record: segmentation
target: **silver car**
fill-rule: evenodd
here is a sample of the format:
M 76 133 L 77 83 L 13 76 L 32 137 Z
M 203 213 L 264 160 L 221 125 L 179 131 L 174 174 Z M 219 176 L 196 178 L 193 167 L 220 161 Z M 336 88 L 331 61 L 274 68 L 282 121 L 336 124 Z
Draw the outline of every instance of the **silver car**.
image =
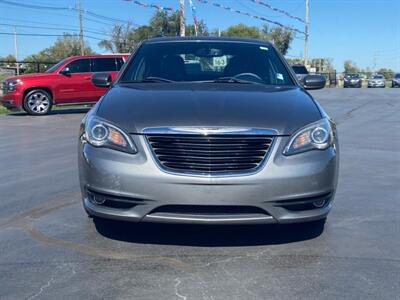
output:
M 384 75 L 380 74 L 374 74 L 376 75 L 372 75 L 368 80 L 368 88 L 374 88 L 376 87 L 385 88 L 385 79 Z
M 138 46 L 113 83 L 108 73 L 95 73 L 91 79 L 97 86 L 109 86 L 109 90 L 83 120 L 80 128 L 78 156 L 80 181 L 84 208 L 89 216 L 129 221 L 218 224 L 290 223 L 324 220 L 331 209 L 337 183 L 339 158 L 338 139 L 335 124 L 306 90 L 325 87 L 325 78 L 310 74 L 301 85 L 285 60 L 269 42 L 235 38 L 174 38 L 149 39 Z

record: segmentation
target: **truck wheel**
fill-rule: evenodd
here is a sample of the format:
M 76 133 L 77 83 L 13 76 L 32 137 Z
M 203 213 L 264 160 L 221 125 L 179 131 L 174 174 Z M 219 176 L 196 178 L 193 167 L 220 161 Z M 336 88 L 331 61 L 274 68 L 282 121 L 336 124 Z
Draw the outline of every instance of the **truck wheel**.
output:
M 46 91 L 42 89 L 35 89 L 31 91 L 25 96 L 23 105 L 26 112 L 31 115 L 44 115 L 50 112 L 52 107 L 52 98 L 50 94 Z

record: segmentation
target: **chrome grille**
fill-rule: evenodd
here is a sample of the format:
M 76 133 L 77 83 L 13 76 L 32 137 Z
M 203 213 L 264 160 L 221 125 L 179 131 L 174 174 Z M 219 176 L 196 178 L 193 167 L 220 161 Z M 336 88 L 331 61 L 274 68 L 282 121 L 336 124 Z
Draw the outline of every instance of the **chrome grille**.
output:
M 4 80 L 1 84 L 1 89 L 3 94 L 6 94 L 7 92 L 7 86 L 5 81 Z
M 208 174 L 229 173 L 237 173 L 250 172 L 256 170 L 264 160 L 273 141 L 273 136 L 239 135 L 209 135 L 175 134 L 147 134 L 147 139 L 159 164 L 165 169 L 175 172 Z

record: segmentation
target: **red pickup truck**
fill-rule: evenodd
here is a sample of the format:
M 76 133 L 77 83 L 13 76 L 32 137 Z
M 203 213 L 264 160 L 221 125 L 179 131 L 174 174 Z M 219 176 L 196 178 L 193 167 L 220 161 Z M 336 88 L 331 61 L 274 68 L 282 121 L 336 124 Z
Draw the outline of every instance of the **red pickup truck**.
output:
M 28 74 L 6 78 L 2 85 L 3 95 L 1 102 L 6 108 L 13 109 L 24 109 L 28 114 L 35 115 L 43 115 L 48 113 L 54 105 L 83 104 L 95 103 L 105 92 L 107 88 L 95 87 L 90 80 L 94 72 L 109 72 L 113 80 L 122 66 L 129 56 L 128 54 L 113 54 L 111 55 L 75 56 L 64 59 L 43 73 Z

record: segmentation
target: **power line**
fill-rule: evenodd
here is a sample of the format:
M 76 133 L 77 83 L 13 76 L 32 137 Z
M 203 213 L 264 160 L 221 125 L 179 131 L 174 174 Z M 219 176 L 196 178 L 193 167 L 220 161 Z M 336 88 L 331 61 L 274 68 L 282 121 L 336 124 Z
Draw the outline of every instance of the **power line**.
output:
M 0 2 L 10 5 L 15 6 L 27 8 L 38 9 L 58 10 L 63 10 L 68 9 L 70 8 L 61 7 L 47 6 L 43 6 L 28 4 L 24 4 L 16 2 L 5 0 L 0 0 Z
M 78 8 L 73 7 L 51 6 L 36 5 L 30 4 L 24 4 L 12 1 L 6 0 L 0 0 L 0 3 L 2 3 L 13 6 L 26 8 L 44 10 L 73 11 L 78 11 Z M 115 22 L 124 23 L 129 23 L 129 21 L 127 21 L 98 14 L 94 12 L 84 9 L 80 9 L 81 13 L 90 15 L 91 16 L 104 20 Z
M 164 7 L 164 6 L 152 3 L 150 3 L 150 4 L 135 0 L 125 0 L 125 1 L 134 3 L 135 4 L 142 7 L 148 8 L 152 8 L 156 9 L 160 11 L 160 10 L 167 11 L 173 11 L 173 8 L 171 7 Z
M 34 21 L 30 21 L 19 19 L 11 18 L 7 18 L 2 16 L 1 19 L 3 20 L 7 20 L 15 22 L 20 22 L 32 24 L 48 25 L 53 26 L 58 26 L 61 24 L 57 23 L 51 23 Z M 105 34 L 105 32 L 97 31 L 97 29 L 91 28 L 86 27 L 85 31 L 88 32 L 101 34 Z M 80 28 L 71 26 L 71 29 L 64 29 L 67 30 L 80 30 L 78 29 Z M 15 23 L 16 26 L 21 27 L 33 27 L 31 26 L 16 24 Z M 55 28 L 47 27 L 41 27 L 44 29 L 57 29 L 54 27 Z M 4 25 L 9 25 L 7 24 L 1 24 Z
M 40 26 L 26 25 L 14 24 L 4 23 L 0 23 L 0 25 L 5 26 L 21 28 L 25 28 L 42 29 L 55 30 L 74 31 L 76 32 L 80 29 L 74 28 L 56 27 Z M 101 35 L 108 35 L 107 33 L 98 31 L 94 31 L 85 29 L 85 32 Z
M 250 14 L 250 13 L 239 10 L 216 2 L 213 2 L 209 0 L 196 0 L 200 3 L 205 4 L 209 4 L 222 9 L 235 13 L 242 15 L 265 22 L 270 23 L 288 30 L 295 32 L 300 33 L 305 35 L 306 33 L 298 29 L 291 26 L 285 25 L 279 22 L 271 20 L 261 16 L 255 15 Z
M 30 36 L 47 37 L 63 37 L 66 35 L 56 34 L 47 34 L 29 33 L 16 33 L 17 36 Z M 85 35 L 85 39 L 86 38 L 97 40 L 103 40 L 103 39 L 91 36 Z M 10 32 L 0 32 L 0 35 L 14 35 L 14 33 Z
M 249 0 L 255 3 L 259 4 L 270 9 L 274 11 L 285 15 L 290 18 L 294 19 L 303 23 L 305 23 L 305 21 L 299 17 L 291 15 L 290 13 L 284 10 L 274 7 L 271 5 L 263 1 L 259 0 Z

